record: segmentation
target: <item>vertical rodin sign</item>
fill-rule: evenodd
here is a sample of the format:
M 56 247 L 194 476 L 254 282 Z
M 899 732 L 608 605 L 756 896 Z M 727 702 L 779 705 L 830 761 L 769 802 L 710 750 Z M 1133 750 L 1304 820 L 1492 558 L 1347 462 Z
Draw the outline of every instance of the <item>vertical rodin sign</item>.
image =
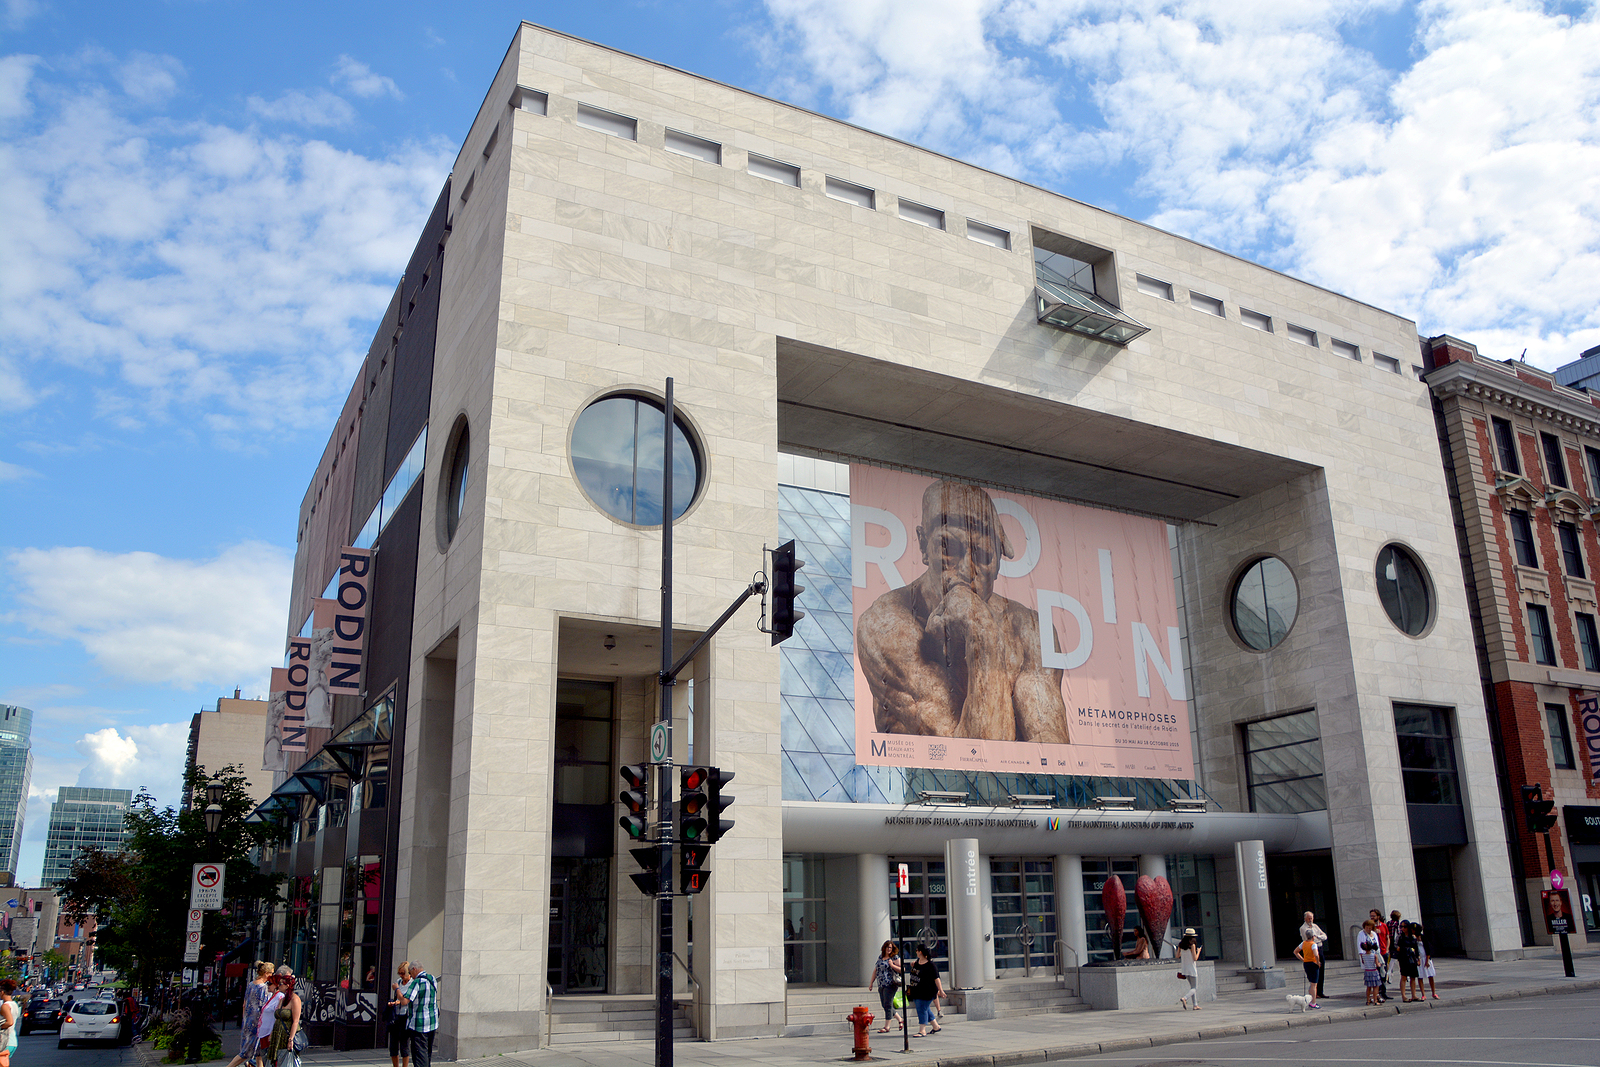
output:
M 193 910 L 221 910 L 223 903 L 225 872 L 225 863 L 194 863 L 192 870 L 189 906 Z

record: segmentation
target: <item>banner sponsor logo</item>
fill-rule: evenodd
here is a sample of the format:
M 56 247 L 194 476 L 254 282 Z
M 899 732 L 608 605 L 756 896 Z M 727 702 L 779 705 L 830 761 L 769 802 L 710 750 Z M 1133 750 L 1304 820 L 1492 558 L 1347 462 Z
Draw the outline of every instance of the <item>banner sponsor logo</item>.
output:
M 1124 777 L 1191 778 L 1193 769 L 1177 608 L 1165 522 L 857 464 L 851 468 L 853 602 L 855 622 L 856 757 L 861 764 Z

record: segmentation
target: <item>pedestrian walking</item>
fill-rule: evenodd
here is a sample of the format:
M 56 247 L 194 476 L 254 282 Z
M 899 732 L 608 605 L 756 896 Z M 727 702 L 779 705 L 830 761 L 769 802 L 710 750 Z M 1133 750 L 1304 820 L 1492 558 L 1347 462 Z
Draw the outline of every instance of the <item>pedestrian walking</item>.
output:
M 430 1067 L 434 1040 L 439 1021 L 437 981 L 416 963 L 407 962 L 409 980 L 400 993 L 400 999 L 409 1007 L 408 1030 L 410 1037 L 412 1067 Z
M 1179 1003 L 1182 1008 L 1189 1011 L 1191 999 L 1193 1003 L 1193 1010 L 1200 1010 L 1198 999 L 1198 964 L 1201 953 L 1200 944 L 1194 928 L 1185 928 L 1175 952 L 1179 964 L 1178 971 L 1179 979 L 1187 981 L 1188 987 L 1180 998 Z
M 408 1067 L 411 1055 L 408 1027 L 410 1008 L 400 997 L 401 984 L 410 981 L 406 965 L 403 961 L 396 968 L 397 980 L 391 984 L 391 995 L 386 1006 L 387 1034 L 392 1067 Z
M 4 1032 L 4 1043 L 0 1050 L 0 1067 L 11 1067 L 19 1042 L 18 1036 L 20 1017 L 19 1007 L 13 998 L 19 984 L 12 978 L 0 978 L 0 1025 Z
M 1327 940 L 1327 935 L 1315 922 L 1314 912 L 1306 911 L 1303 916 L 1304 920 L 1299 932 L 1301 941 L 1312 940 L 1316 942 L 1319 960 L 1319 971 L 1316 994 L 1318 998 L 1324 997 L 1323 977 L 1324 971 L 1320 966 L 1320 962 L 1324 954 L 1323 946 Z
M 1303 963 L 1307 986 L 1306 994 L 1312 1000 L 1308 1008 L 1315 1009 L 1321 1007 L 1317 1002 L 1317 986 L 1320 979 L 1321 967 L 1321 951 L 1316 941 L 1311 938 L 1303 939 L 1294 951 L 1294 956 Z
M 229 1062 L 228 1067 L 253 1067 L 257 1063 L 259 1044 L 257 1033 L 262 1008 L 270 994 L 267 985 L 268 978 L 273 975 L 275 969 L 272 963 L 265 961 L 256 961 L 254 979 L 246 985 L 241 1016 L 241 1030 L 240 1045 L 237 1055 Z
M 942 983 L 937 965 L 932 961 L 927 949 L 919 946 L 916 950 L 916 959 L 911 973 L 910 996 L 916 1008 L 919 1022 L 919 1030 L 913 1037 L 929 1036 L 928 1026 L 932 1027 L 931 1033 L 938 1033 L 943 1029 L 934 1021 L 931 1005 L 939 997 L 943 995 Z
M 301 1026 L 303 1004 L 296 991 L 296 978 L 287 964 L 280 966 L 270 981 L 271 986 L 279 995 L 272 1010 L 263 1009 L 261 1028 L 271 1027 L 262 1051 L 263 1067 L 298 1067 L 298 1052 L 306 1046 L 306 1038 Z
M 883 1026 L 878 1029 L 878 1033 L 889 1033 L 895 1020 L 895 998 L 900 988 L 899 976 L 901 967 L 897 945 L 887 939 L 880 948 L 880 956 L 875 962 L 873 975 L 868 987 L 868 991 L 877 990 L 884 1014 Z M 906 1025 L 902 1012 L 901 1026 Z

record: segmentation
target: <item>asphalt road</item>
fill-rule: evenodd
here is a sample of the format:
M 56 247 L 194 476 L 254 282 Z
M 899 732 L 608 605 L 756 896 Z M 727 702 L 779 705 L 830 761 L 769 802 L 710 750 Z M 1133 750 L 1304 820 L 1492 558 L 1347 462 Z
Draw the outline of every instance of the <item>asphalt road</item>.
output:
M 114 1045 L 92 1044 L 74 1044 L 65 1049 L 57 1049 L 57 1033 L 42 1031 L 19 1037 L 19 1046 L 11 1061 L 14 1067 L 138 1067 L 143 1061 L 129 1049 Z
M 1126 1065 L 1132 1067 L 1258 1067 L 1262 1065 L 1338 1065 L 1463 1065 L 1467 1067 L 1595 1067 L 1600 1064 L 1600 989 L 1570 994 L 1509 999 L 1484 1004 L 1408 1012 L 1400 1015 L 1344 1021 L 1265 1034 L 1207 1040 L 1087 1057 L 1073 1063 Z

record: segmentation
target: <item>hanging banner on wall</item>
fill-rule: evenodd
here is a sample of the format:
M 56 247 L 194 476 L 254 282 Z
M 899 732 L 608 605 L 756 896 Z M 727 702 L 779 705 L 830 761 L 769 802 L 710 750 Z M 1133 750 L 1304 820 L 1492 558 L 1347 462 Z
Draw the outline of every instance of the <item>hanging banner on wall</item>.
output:
M 1578 698 L 1577 705 L 1584 738 L 1584 749 L 1588 762 L 1591 784 L 1600 784 L 1600 695 L 1592 693 L 1585 693 Z
M 857 763 L 869 765 L 1127 777 L 1191 778 L 1193 766 L 1173 575 L 1165 522 L 863 465 L 851 465 L 851 495 Z
M 341 550 L 336 595 L 333 601 L 332 638 L 326 675 L 329 691 L 334 694 L 359 696 L 362 691 L 364 646 L 372 560 L 372 550 L 347 547 Z

